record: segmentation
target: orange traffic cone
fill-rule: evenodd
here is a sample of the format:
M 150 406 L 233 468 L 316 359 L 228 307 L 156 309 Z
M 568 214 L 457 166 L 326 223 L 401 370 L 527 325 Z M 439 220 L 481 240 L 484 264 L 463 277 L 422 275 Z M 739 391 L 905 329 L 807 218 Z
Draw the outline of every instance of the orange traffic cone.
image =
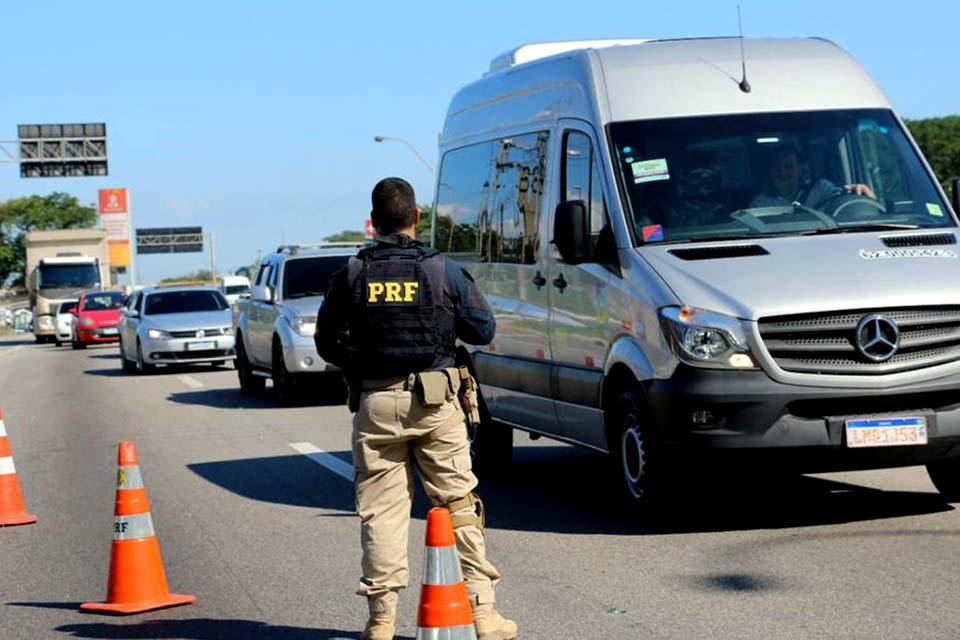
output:
M 426 550 L 418 618 L 417 640 L 477 640 L 471 607 L 462 574 L 450 513 L 446 508 L 433 508 L 427 513 Z
M 107 613 L 130 614 L 196 602 L 195 596 L 169 593 L 158 542 L 155 535 L 146 492 L 143 484 L 135 445 L 131 442 L 120 442 L 118 449 L 118 466 L 114 529 L 110 563 L 106 603 L 83 603 L 80 608 L 85 611 Z
M 37 517 L 27 513 L 16 473 L 15 467 L 4 424 L 2 410 L 0 410 L 0 526 L 7 526 L 29 524 L 37 522 Z

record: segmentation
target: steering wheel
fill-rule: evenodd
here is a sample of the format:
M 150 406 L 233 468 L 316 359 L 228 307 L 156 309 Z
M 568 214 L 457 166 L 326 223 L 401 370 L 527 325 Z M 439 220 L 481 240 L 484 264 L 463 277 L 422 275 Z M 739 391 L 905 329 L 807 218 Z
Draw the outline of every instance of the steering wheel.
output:
M 869 197 L 845 191 L 829 198 L 820 205 L 819 209 L 839 222 L 844 218 L 851 219 L 867 219 L 886 212 L 884 205 L 880 202 Z

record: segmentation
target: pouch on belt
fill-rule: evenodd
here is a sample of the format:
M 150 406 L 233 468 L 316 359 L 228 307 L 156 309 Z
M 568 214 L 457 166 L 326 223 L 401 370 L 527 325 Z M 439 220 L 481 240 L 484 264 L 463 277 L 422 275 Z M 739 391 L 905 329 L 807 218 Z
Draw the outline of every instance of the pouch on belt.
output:
M 449 392 L 449 379 L 446 373 L 442 371 L 426 371 L 416 375 L 415 391 L 422 405 L 427 408 L 433 408 L 441 406 L 447 402 L 450 397 Z

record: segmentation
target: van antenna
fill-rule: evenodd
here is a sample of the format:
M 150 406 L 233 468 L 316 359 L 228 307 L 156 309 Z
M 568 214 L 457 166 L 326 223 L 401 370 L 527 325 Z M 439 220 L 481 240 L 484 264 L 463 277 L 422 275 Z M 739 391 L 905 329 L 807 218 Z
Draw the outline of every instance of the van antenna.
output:
M 747 79 L 746 65 L 745 61 L 744 44 L 744 38 L 742 24 L 741 9 L 740 5 L 737 5 L 740 46 L 741 50 L 742 79 L 738 84 L 741 91 L 745 93 L 750 93 L 752 89 Z

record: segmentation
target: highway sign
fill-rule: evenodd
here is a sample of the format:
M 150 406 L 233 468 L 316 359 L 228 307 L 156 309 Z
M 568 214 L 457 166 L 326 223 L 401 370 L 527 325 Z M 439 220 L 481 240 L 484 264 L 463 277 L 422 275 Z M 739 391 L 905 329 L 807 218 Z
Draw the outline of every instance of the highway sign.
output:
M 202 227 L 154 228 L 136 229 L 137 254 L 181 253 L 203 252 L 203 234 Z
M 108 175 L 106 136 L 106 127 L 104 123 L 78 124 L 18 125 L 19 160 L 22 178 L 102 176 Z

